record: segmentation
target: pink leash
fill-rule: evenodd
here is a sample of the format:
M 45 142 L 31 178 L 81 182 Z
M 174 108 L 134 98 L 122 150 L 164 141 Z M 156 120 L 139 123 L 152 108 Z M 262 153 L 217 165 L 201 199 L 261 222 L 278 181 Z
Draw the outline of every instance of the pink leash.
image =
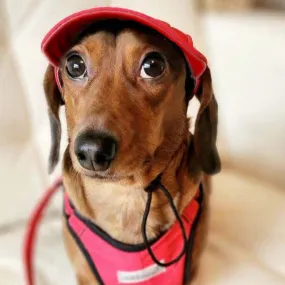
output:
M 58 178 L 53 184 L 52 186 L 48 188 L 39 202 L 36 206 L 32 213 L 28 222 L 27 228 L 24 239 L 23 258 L 24 267 L 26 283 L 28 285 L 35 285 L 34 262 L 34 256 L 36 239 L 39 227 L 40 222 L 42 221 L 43 215 L 50 201 L 54 194 L 55 194 L 62 184 L 62 178 Z

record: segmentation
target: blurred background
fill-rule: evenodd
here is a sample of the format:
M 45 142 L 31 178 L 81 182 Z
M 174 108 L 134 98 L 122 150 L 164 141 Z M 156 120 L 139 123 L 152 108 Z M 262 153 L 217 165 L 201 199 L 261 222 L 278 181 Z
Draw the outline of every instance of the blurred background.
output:
M 76 11 L 97 6 L 118 6 L 133 9 L 161 19 L 191 35 L 197 47 L 207 55 L 212 72 L 215 92 L 220 108 L 219 147 L 224 167 L 222 172 L 214 178 L 211 227 L 208 246 L 203 258 L 199 279 L 202 285 L 269 284 L 274 285 L 285 284 L 285 113 L 285 0 L 102 0 L 8 0 L 0 0 L 0 285 L 24 285 L 21 258 L 22 238 L 27 218 L 36 202 L 50 182 L 60 174 L 60 167 L 50 178 L 47 174 L 47 160 L 50 143 L 50 134 L 42 85 L 43 76 L 47 63 L 40 50 L 40 43 L 47 31 L 62 18 Z M 37 271 L 38 285 L 75 284 L 72 272 L 63 249 L 60 228 L 61 200 L 60 194 L 49 209 L 38 241 L 37 258 Z M 188 114 L 195 117 L 197 103 L 193 100 Z

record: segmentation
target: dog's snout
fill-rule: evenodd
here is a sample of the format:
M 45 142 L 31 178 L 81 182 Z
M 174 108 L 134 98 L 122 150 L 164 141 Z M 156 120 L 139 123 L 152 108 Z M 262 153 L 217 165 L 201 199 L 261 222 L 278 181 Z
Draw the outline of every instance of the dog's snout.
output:
M 108 169 L 111 163 L 114 159 L 116 155 L 117 147 L 117 141 L 114 137 L 107 133 L 103 132 L 88 131 L 88 132 L 83 133 L 78 136 L 75 142 L 75 153 L 77 157 L 78 161 L 82 167 L 88 170 L 95 171 L 103 171 Z

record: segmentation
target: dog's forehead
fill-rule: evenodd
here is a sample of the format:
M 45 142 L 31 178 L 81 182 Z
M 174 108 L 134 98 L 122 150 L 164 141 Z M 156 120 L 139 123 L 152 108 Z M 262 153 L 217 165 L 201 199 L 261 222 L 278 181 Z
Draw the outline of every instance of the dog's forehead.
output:
M 125 28 L 118 31 L 108 30 L 103 29 L 87 35 L 80 40 L 79 46 L 83 46 L 90 52 L 97 51 L 107 52 L 111 49 L 116 49 L 122 52 L 129 52 L 137 50 L 137 49 L 142 50 L 146 48 L 154 48 L 166 53 L 171 54 L 181 55 L 181 54 L 176 47 L 161 35 L 153 31 L 145 30 L 141 30 L 137 28 Z

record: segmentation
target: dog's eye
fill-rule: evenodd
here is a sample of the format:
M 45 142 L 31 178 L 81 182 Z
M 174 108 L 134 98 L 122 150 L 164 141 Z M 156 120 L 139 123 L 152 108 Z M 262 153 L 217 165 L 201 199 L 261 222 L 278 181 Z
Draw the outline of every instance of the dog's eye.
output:
M 154 52 L 152 53 L 151 53 L 145 58 L 141 67 L 140 76 L 143 78 L 147 79 L 154 78 L 160 76 L 163 72 L 165 68 L 165 62 L 163 58 L 159 53 Z
M 80 56 L 77 54 L 72 54 L 67 58 L 66 65 L 66 70 L 68 74 L 71 78 L 79 80 L 84 78 L 86 76 L 87 72 L 86 66 L 84 61 L 81 56 Z

